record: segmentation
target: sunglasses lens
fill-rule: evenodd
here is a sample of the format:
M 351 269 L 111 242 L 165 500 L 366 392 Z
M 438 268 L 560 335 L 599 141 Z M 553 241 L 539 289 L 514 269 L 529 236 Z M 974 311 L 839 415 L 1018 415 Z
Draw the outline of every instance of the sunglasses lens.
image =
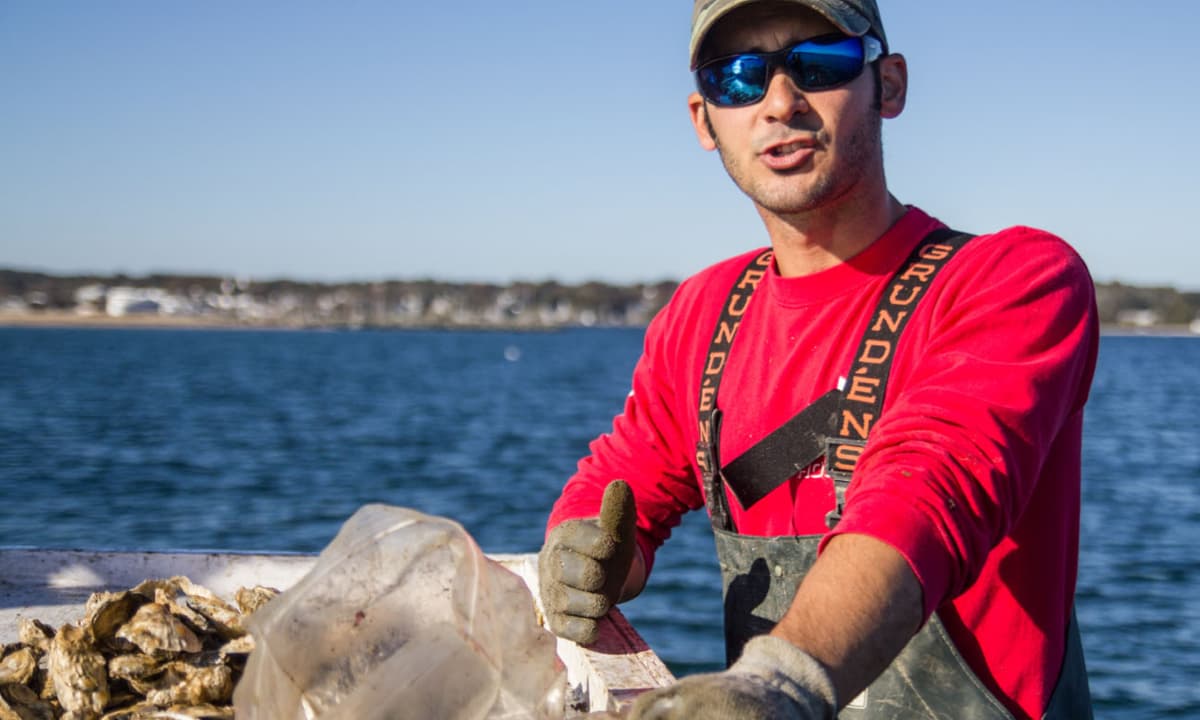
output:
M 786 62 L 801 88 L 807 90 L 818 90 L 830 88 L 840 85 L 856 78 L 863 68 L 863 44 L 859 38 L 847 37 L 828 40 L 821 37 L 795 46 L 789 54 Z
M 767 64 L 763 58 L 753 55 L 742 55 L 724 59 L 700 68 L 697 72 L 697 76 L 701 92 L 707 100 L 719 106 L 730 107 L 751 104 L 761 99 L 764 93 L 767 79 Z
M 750 53 L 717 59 L 699 68 L 696 73 L 699 88 L 705 99 L 718 106 L 733 107 L 753 104 L 762 99 L 776 63 L 784 63 L 793 80 L 805 91 L 817 91 L 833 88 L 853 80 L 861 73 L 864 66 L 864 39 L 839 35 L 829 35 L 809 39 L 790 48 L 770 53 Z

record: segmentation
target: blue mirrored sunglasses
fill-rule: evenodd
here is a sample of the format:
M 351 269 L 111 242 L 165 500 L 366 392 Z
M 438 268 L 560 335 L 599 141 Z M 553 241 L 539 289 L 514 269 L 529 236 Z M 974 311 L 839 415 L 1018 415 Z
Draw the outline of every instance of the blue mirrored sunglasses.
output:
M 710 60 L 698 67 L 695 74 L 698 91 L 708 102 L 721 107 L 737 107 L 757 103 L 763 98 L 775 69 L 781 66 L 786 68 L 794 82 L 804 91 L 817 91 L 831 89 L 849 82 L 859 76 L 866 66 L 884 55 L 882 43 L 874 36 L 852 37 L 836 33 L 807 39 L 795 45 L 772 52 L 740 53 Z

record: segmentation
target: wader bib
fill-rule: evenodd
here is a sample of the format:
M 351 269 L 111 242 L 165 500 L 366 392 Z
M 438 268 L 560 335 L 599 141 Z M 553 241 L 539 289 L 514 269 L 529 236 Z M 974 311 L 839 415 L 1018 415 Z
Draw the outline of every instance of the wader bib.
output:
M 896 342 L 916 305 L 938 271 L 971 236 L 941 228 L 925 238 L 897 272 L 876 309 L 854 361 L 844 393 L 833 389 L 728 465 L 721 465 L 719 451 L 721 412 L 716 403 L 718 386 L 737 330 L 754 289 L 771 266 L 772 252 L 764 251 L 747 266 L 733 288 L 710 345 L 700 396 L 700 439 L 696 449 L 723 579 L 724 617 L 727 663 L 735 661 L 750 637 L 768 632 L 787 613 L 799 584 L 814 563 L 822 536 L 756 537 L 739 534 L 733 526 L 725 494 L 726 487 L 746 509 L 822 455 L 835 486 L 836 505 L 826 518 L 831 529 L 839 519 L 852 473 L 875 418 L 879 417 Z M 935 612 L 888 668 L 859 696 L 837 715 L 844 720 L 900 720 L 912 718 L 1011 720 L 1010 712 L 990 693 L 963 660 Z M 1072 612 L 1061 673 L 1043 718 L 1047 720 L 1090 720 L 1092 711 L 1079 631 Z

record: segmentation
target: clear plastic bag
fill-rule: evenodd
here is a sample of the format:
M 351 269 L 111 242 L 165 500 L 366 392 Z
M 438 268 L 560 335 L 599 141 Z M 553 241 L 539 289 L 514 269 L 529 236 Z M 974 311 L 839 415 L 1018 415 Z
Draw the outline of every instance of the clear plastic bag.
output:
M 485 556 L 465 530 L 452 521 L 397 507 L 370 504 L 352 515 L 306 577 L 252 616 L 249 626 L 257 644 L 233 696 L 238 720 L 365 720 L 390 718 L 444 718 L 448 720 L 562 718 L 566 675 L 555 653 L 555 638 L 537 622 L 532 595 L 519 577 Z

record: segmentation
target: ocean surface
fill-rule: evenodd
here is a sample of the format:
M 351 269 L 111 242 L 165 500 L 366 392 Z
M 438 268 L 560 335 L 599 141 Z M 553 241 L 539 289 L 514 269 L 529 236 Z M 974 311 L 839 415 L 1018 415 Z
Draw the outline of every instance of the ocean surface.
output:
M 317 552 L 328 543 L 345 519 L 364 503 L 386 502 L 456 519 L 490 552 L 536 552 L 550 505 L 592 438 L 607 430 L 623 402 L 641 345 L 641 331 L 596 329 L 541 333 L 465 332 L 296 332 L 0 328 L 0 545 L 108 549 L 213 549 Z M 1084 496 L 1078 607 L 1098 718 L 1200 718 L 1200 338 L 1104 337 L 1086 425 Z M 660 553 L 648 591 L 624 607 L 626 615 L 678 675 L 718 668 L 723 660 L 719 579 L 705 516 L 691 514 Z

